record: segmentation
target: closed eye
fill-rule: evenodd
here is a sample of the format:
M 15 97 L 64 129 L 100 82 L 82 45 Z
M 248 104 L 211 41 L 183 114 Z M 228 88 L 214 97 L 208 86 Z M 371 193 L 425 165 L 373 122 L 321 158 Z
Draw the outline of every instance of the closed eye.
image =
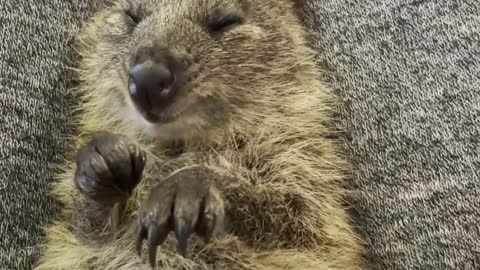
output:
M 124 10 L 127 17 L 132 23 L 136 25 L 140 22 L 142 18 L 137 14 L 138 13 L 132 10 L 132 9 Z
M 229 15 L 221 17 L 210 19 L 207 25 L 208 29 L 208 31 L 212 34 L 217 34 L 228 31 L 244 22 L 244 20 L 242 17 L 234 15 Z

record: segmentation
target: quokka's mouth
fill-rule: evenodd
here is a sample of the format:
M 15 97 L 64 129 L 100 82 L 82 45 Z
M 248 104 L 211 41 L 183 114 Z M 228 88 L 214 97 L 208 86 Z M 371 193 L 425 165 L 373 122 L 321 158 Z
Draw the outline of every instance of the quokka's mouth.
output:
M 180 118 L 182 114 L 180 113 L 158 113 L 158 114 L 151 112 L 141 112 L 141 113 L 146 120 L 151 123 L 156 124 L 166 124 L 171 123 L 176 121 Z

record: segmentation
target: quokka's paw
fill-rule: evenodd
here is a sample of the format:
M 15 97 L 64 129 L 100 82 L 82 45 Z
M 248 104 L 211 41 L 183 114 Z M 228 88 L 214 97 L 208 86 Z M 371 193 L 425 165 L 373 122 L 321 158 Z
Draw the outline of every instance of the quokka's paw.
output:
M 124 137 L 109 133 L 103 132 L 94 135 L 89 143 L 84 146 L 78 151 L 76 159 L 76 169 L 74 178 L 74 182 L 77 188 L 81 193 L 97 202 L 109 205 L 128 198 L 133 190 L 140 181 L 146 160 L 146 153 L 134 144 L 128 142 Z
M 190 169 L 186 169 L 172 175 L 163 181 L 154 188 L 140 210 L 138 220 L 137 242 L 136 243 L 138 255 L 141 256 L 142 242 L 147 239 L 148 250 L 150 263 L 154 268 L 156 257 L 157 247 L 164 242 L 170 231 L 174 231 L 177 239 L 180 254 L 185 257 L 187 248 L 187 240 L 192 233 L 195 233 L 208 242 L 212 236 L 223 231 L 225 213 L 224 210 L 224 202 L 218 190 L 213 184 L 209 175 L 203 167 L 195 167 Z

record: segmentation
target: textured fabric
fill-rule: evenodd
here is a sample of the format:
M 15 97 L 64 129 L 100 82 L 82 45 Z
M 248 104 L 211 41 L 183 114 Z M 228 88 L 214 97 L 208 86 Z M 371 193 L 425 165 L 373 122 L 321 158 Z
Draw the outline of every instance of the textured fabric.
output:
M 337 0 L 307 0 L 307 20 L 319 58 L 339 99 L 338 127 L 345 130 L 341 138 L 354 166 L 351 186 L 355 191 L 352 203 L 357 213 L 358 230 L 365 239 L 375 269 L 480 269 L 480 223 L 479 136 L 480 82 L 479 57 L 480 3 L 475 0 L 438 1 L 398 0 L 343 1 Z M 38 253 L 36 246 L 42 240 L 41 225 L 51 219 L 60 207 L 55 200 L 46 196 L 49 182 L 54 175 L 53 164 L 61 161 L 72 103 L 76 100 L 67 90 L 73 84 L 74 73 L 68 69 L 72 62 L 72 40 L 81 19 L 90 13 L 96 1 L 80 0 L 74 1 L 52 0 L 48 1 L 2 0 L 0 6 L 0 105 L 3 111 L 0 120 L 0 269 L 30 269 Z
M 313 37 L 313 42 L 319 53 L 318 57 L 338 97 L 339 104 L 338 127 L 344 131 L 342 141 L 353 163 L 352 184 L 354 191 L 353 206 L 358 214 L 358 230 L 365 239 L 375 269 L 433 269 L 437 270 L 458 269 L 467 270 L 480 269 L 480 16 L 480 0 L 434 1 L 406 0 L 373 0 L 367 1 L 343 0 L 308 1 L 307 9 L 308 13 L 307 21 Z
M 61 161 L 62 153 L 66 146 L 65 136 L 68 132 L 68 124 L 73 98 L 66 90 L 72 86 L 74 74 L 68 67 L 73 63 L 69 58 L 73 53 L 72 41 L 82 16 L 86 15 L 93 5 L 93 1 L 66 1 L 62 0 L 34 1 L 1 0 L 0 7 L 0 106 L 2 113 L 0 122 L 0 270 L 15 270 L 30 269 L 39 253 L 35 246 L 42 238 L 41 225 L 52 218 L 59 208 L 58 202 L 48 196 L 48 182 L 52 180 L 54 173 L 53 165 Z

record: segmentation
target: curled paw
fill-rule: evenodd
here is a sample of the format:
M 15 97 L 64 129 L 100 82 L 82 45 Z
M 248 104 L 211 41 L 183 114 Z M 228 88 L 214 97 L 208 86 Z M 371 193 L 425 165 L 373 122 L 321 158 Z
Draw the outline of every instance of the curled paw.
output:
M 143 241 L 147 241 L 148 252 L 150 264 L 154 267 L 156 259 L 157 247 L 163 243 L 167 237 L 170 231 L 174 231 L 177 239 L 179 252 L 182 256 L 186 257 L 187 249 L 187 241 L 191 234 L 195 233 L 200 236 L 207 242 L 210 238 L 223 230 L 224 212 L 224 203 L 219 192 L 211 182 L 207 172 L 200 167 L 195 169 L 187 169 L 174 174 L 160 183 L 151 192 L 140 210 L 138 218 L 137 239 L 136 244 L 138 256 L 141 256 L 141 252 Z
M 84 146 L 78 151 L 76 159 L 76 169 L 74 178 L 74 182 L 77 188 L 81 193 L 94 200 L 106 204 L 111 204 L 117 202 L 123 198 L 128 197 L 132 191 L 139 182 L 146 162 L 146 153 L 134 144 L 130 143 L 124 138 L 118 135 L 103 132 L 94 135 L 89 143 Z

